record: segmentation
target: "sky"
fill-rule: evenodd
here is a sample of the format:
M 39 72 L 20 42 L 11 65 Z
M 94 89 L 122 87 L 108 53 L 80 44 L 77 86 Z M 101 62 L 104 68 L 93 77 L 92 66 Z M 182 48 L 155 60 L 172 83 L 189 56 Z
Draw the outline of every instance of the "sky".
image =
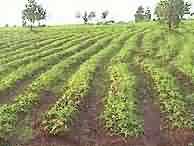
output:
M 153 10 L 158 0 L 39 0 L 38 2 L 43 5 L 43 7 L 47 9 L 48 15 L 46 22 L 46 23 L 50 25 L 70 24 L 77 23 L 81 23 L 79 22 L 81 21 L 76 18 L 75 19 L 75 15 L 78 11 L 82 12 L 86 10 L 89 11 L 93 10 L 94 11 L 95 11 L 99 16 L 102 11 L 107 10 L 110 12 L 109 19 L 113 19 L 117 21 L 126 21 L 133 20 L 134 18 L 134 14 L 136 10 L 139 5 L 144 5 L 142 6 L 147 7 L 149 6 Z M 10 24 L 11 25 L 21 25 L 21 13 L 24 8 L 25 2 L 28 0 L 0 0 L 0 25 Z

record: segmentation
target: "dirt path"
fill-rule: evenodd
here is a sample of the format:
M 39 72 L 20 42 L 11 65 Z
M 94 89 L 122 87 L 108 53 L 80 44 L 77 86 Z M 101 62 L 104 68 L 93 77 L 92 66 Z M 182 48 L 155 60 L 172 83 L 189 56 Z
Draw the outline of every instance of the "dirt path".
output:
M 137 98 L 139 98 L 139 104 L 138 102 L 139 108 L 143 114 L 144 122 L 144 129 L 143 142 L 145 146 L 160 146 L 166 143 L 164 139 L 162 137 L 160 129 L 160 105 L 158 100 L 160 100 L 155 97 L 154 91 L 153 93 L 151 81 L 145 73 L 141 70 L 139 66 L 137 66 L 132 60 L 132 63 L 129 67 L 130 70 L 135 72 L 134 73 L 137 75 Z M 144 52 L 144 49 L 143 44 L 144 34 L 142 34 L 142 36 L 138 38 L 139 40 L 137 46 L 139 46 L 139 48 L 140 52 L 136 52 L 136 54 L 133 54 L 134 57 L 137 56 L 141 57 L 141 61 L 142 60 L 147 56 L 142 56 L 142 52 Z M 134 58 L 131 59 L 133 60 Z
M 99 120 L 100 115 L 103 110 L 103 98 L 106 94 L 108 90 L 108 75 L 106 71 L 108 67 L 108 63 L 112 57 L 116 52 L 115 53 L 105 59 L 102 63 L 98 65 L 94 76 L 94 80 L 92 81 L 88 95 L 82 103 L 79 110 L 79 115 L 77 119 L 74 122 L 72 130 L 74 134 L 75 140 L 77 144 L 77 146 L 93 146 L 100 145 L 101 140 L 99 140 L 101 136 L 102 135 L 103 135 L 99 124 L 100 118 Z
M 35 140 L 37 141 L 29 146 L 37 146 L 41 144 L 44 144 L 44 146 L 60 146 L 96 146 L 96 145 L 100 146 L 102 133 L 99 123 L 100 120 L 99 117 L 103 108 L 103 101 L 102 97 L 104 97 L 107 90 L 107 75 L 105 71 L 107 69 L 107 65 L 103 64 L 99 64 L 96 71 L 94 76 L 94 80 L 92 81 L 90 90 L 88 96 L 84 98 L 84 100 L 80 105 L 79 109 L 79 113 L 77 117 L 74 121 L 69 131 L 60 136 L 55 137 L 51 136 L 47 136 L 43 135 L 42 139 L 39 137 L 40 140 Z M 107 58 L 108 60 L 111 58 Z
M 140 106 L 144 115 L 144 136 L 143 140 L 145 146 L 188 146 L 189 143 L 194 143 L 194 134 L 192 130 L 190 129 L 177 129 L 173 131 L 161 131 L 160 129 L 162 126 L 161 121 L 163 117 L 164 116 L 160 114 L 160 108 L 159 99 L 157 96 L 154 92 L 152 82 L 149 76 L 142 72 L 139 67 L 134 64 L 134 65 L 130 66 L 132 71 L 133 69 L 138 77 L 138 83 L 139 85 L 137 89 L 138 97 L 141 99 L 138 101 L 141 101 Z M 191 80 L 187 77 L 181 74 L 177 75 L 177 76 L 182 85 L 187 87 L 183 87 L 183 89 L 188 88 L 187 91 L 188 93 L 193 92 L 190 90 L 194 89 L 192 87 Z M 134 56 L 140 56 L 143 61 L 144 57 L 141 55 L 142 54 L 137 52 Z M 142 51 L 143 50 L 143 41 L 138 41 L 142 44 L 139 44 L 139 45 Z
M 137 90 L 137 96 L 139 99 L 139 108 L 143 114 L 144 120 L 144 134 L 143 138 L 144 144 L 146 146 L 160 146 L 160 145 L 165 142 L 162 139 L 161 133 L 160 130 L 160 107 L 159 102 L 155 96 L 153 90 L 152 92 L 152 87 L 149 79 L 139 68 L 138 66 L 135 66 L 133 69 L 137 76 L 138 81 Z

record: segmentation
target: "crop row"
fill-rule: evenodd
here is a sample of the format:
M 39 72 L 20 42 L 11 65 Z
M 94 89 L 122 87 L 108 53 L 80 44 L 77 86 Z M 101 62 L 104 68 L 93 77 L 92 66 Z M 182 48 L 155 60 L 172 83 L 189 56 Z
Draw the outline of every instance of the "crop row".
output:
M 83 47 L 76 47 L 78 46 L 68 48 L 68 47 L 70 46 L 66 44 L 60 47 L 65 48 L 67 48 L 68 49 L 63 49 L 63 50 L 54 54 L 52 54 L 49 56 L 44 57 L 36 62 L 28 64 L 18 68 L 18 69 L 2 79 L 1 81 L 0 79 L 0 93 L 4 92 L 8 89 L 12 87 L 18 81 L 24 80 L 29 77 L 29 78 L 34 74 L 37 72 L 39 72 L 44 69 L 55 64 L 65 57 L 71 56 L 76 51 L 80 51 L 81 48 L 84 48 L 84 43 L 82 42 Z M 79 42 L 83 41 L 83 38 L 82 38 L 78 40 L 81 41 Z M 88 43 L 86 40 L 86 44 Z M 97 38 L 98 40 L 98 37 Z
M 194 42 L 192 39 L 192 35 L 190 35 L 188 34 L 185 41 L 187 42 L 183 44 L 185 45 L 184 46 L 182 50 L 176 58 L 172 64 L 176 66 L 178 70 L 190 77 L 191 77 L 193 84 L 194 82 L 194 66 L 193 68 L 194 62 L 193 60 L 194 56 L 194 52 L 193 48 Z
M 2 55 L 2 52 L 4 56 L 4 53 L 9 53 L 17 51 L 25 47 L 29 47 L 33 44 L 38 42 L 43 41 L 47 39 L 52 39 L 56 38 L 60 36 L 62 36 L 62 34 L 58 35 L 60 34 L 47 34 L 49 35 L 40 36 L 42 35 L 34 36 L 29 36 L 27 35 L 24 39 L 20 38 L 18 38 L 18 39 L 14 41 L 10 38 L 8 39 L 11 39 L 6 42 L 6 40 L 4 45 L 1 45 L 0 52 Z
M 35 42 L 49 38 L 57 38 L 57 36 L 66 35 L 66 34 L 83 33 L 92 33 L 92 28 L 91 30 L 89 29 L 86 31 L 80 29 L 74 30 L 76 29 L 70 29 L 59 30 L 55 31 L 51 29 L 50 28 L 48 32 L 48 30 L 44 30 L 39 32 L 39 31 L 35 33 L 33 32 L 26 31 L 22 32 L 18 31 L 17 32 L 11 31 L 10 34 L 8 32 L 4 32 L 5 36 L 2 36 L 0 42 L 0 48 L 1 50 L 6 49 L 10 50 L 7 48 L 9 47 L 14 49 L 11 50 L 14 50 L 16 48 L 20 48 L 26 46 L 28 46 L 32 43 L 30 42 Z M 96 30 L 94 31 L 98 31 L 100 30 Z M 3 33 L 2 31 L 1 36 Z
M 78 110 L 80 102 L 86 97 L 90 89 L 91 81 L 92 81 L 95 74 L 95 72 L 98 66 L 108 57 L 112 55 L 122 47 L 123 42 L 127 39 L 128 35 L 126 32 L 119 37 L 113 40 L 110 45 L 95 55 L 93 56 L 83 64 L 81 65 L 79 69 L 68 81 L 67 86 L 65 86 L 63 95 L 57 102 L 48 112 L 44 117 L 43 123 L 42 124 L 44 128 L 44 130 L 51 134 L 55 135 L 60 133 L 70 128 L 72 121 L 76 116 L 78 114 Z
M 45 40 L 30 46 L 25 47 L 21 49 L 17 50 L 13 52 L 13 51 L 9 53 L 4 54 L 0 60 L 0 64 L 4 64 L 8 63 L 17 59 L 18 61 L 21 57 L 22 58 L 26 56 L 30 56 L 36 53 L 40 53 L 46 49 L 50 46 L 54 46 L 53 47 L 61 45 L 67 41 L 72 39 L 76 36 L 68 35 L 67 36 L 59 38 Z M 78 36 L 79 38 L 79 35 Z
M 28 32 L 23 33 L 23 32 L 13 35 L 7 37 L 7 40 L 3 40 L 2 39 L 3 43 L 0 47 L 0 53 L 4 55 L 4 53 L 9 53 L 13 51 L 13 52 L 20 50 L 20 49 L 23 50 L 23 48 L 27 48 L 28 47 L 32 48 L 33 46 L 32 44 L 40 43 L 40 41 L 49 40 L 47 39 L 55 40 L 55 38 L 58 38 L 64 36 L 64 37 L 68 35 L 69 34 L 92 34 L 93 32 L 91 28 L 91 30 L 89 29 L 86 31 L 85 31 L 78 29 L 79 30 L 74 30 L 52 31 L 46 31 L 34 33 Z M 98 29 L 94 31 L 97 32 L 102 31 L 102 30 L 103 29 Z M 105 29 L 103 31 L 107 32 L 109 31 Z M 21 37 L 21 34 L 25 35 L 23 36 L 25 37 Z M 6 38 L 4 37 L 3 37 L 1 38 Z
M 111 83 L 108 95 L 105 99 L 105 107 L 103 115 L 105 122 L 105 127 L 109 129 L 111 131 L 117 134 L 127 136 L 135 136 L 139 135 L 143 133 L 143 120 L 141 115 L 138 111 L 136 93 L 136 77 L 133 73 L 129 72 L 129 65 L 124 63 L 117 63 L 119 64 L 112 65 L 109 69 L 109 71 Z
M 145 73 L 150 76 L 152 81 L 153 81 L 153 88 L 160 100 L 161 115 L 163 115 L 164 127 L 162 128 L 165 128 L 169 126 L 171 128 L 193 128 L 193 124 L 191 111 L 187 108 L 189 104 L 185 101 L 185 97 L 180 93 L 180 89 L 177 87 L 176 80 L 173 76 L 161 68 L 153 64 L 150 60 L 146 60 L 139 62 L 137 58 L 137 62 Z
M 150 33 L 145 33 L 143 40 L 143 48 L 141 49 L 144 49 L 139 51 L 143 51 L 142 54 L 145 57 L 149 57 L 153 58 L 157 56 L 154 55 L 156 55 L 162 46 L 163 49 L 164 44 L 163 46 L 165 39 L 165 29 L 163 27 L 159 26 L 151 31 L 148 32 Z
M 143 121 L 142 116 L 138 111 L 137 105 L 136 88 L 136 77 L 133 73 L 129 71 L 130 66 L 129 61 L 133 58 L 131 58 L 136 50 L 138 49 L 136 43 L 138 39 L 138 35 L 137 31 L 131 33 L 131 36 L 120 51 L 111 61 L 111 65 L 108 69 L 108 71 L 110 79 L 110 84 L 108 92 L 108 95 L 105 97 L 104 110 L 102 117 L 105 122 L 105 127 L 114 133 L 125 136 L 136 136 L 142 134 L 143 130 Z
M 45 51 L 40 52 L 42 53 L 35 54 L 31 56 L 25 56 L 24 58 L 17 60 L 14 61 L 1 66 L 0 71 L 1 69 L 0 73 L 1 75 L 0 79 L 1 78 L 6 74 L 10 72 L 20 66 L 20 65 L 24 65 L 29 63 L 33 61 L 33 62 L 38 60 L 38 59 L 46 57 L 54 53 L 56 53 L 68 48 L 74 45 L 75 45 L 81 41 L 85 40 L 86 39 L 91 37 L 89 36 L 84 36 L 82 37 L 77 39 L 71 40 L 73 41 L 68 42 L 63 45 L 59 47 L 56 47 L 56 46 L 55 42 L 53 45 L 55 46 L 50 45 L 43 47 L 46 49 L 44 49 Z M 96 41 L 99 38 L 104 36 L 106 34 L 101 34 L 100 36 L 96 36 Z M 92 43 L 93 42 L 92 40 L 94 39 L 89 39 L 91 40 L 87 40 Z
M 93 41 L 91 40 L 71 48 L 74 55 L 68 58 L 53 66 L 51 69 L 44 73 L 30 84 L 25 91 L 25 92 L 20 95 L 17 96 L 14 103 L 10 105 L 3 105 L 0 109 L 0 116 L 2 117 L 0 120 L 0 137 L 8 137 L 15 129 L 18 119 L 18 114 L 21 113 L 25 113 L 32 110 L 33 107 L 39 103 L 40 97 L 39 99 L 40 92 L 46 88 L 47 88 L 54 85 L 60 77 L 61 76 L 65 73 L 65 74 L 69 74 L 68 73 L 69 68 L 86 60 L 94 53 L 95 53 L 103 47 L 111 38 L 111 37 L 102 40 L 96 41 L 100 38 L 93 38 Z M 90 42 L 96 42 L 93 46 L 89 47 L 89 46 L 93 44 Z M 77 50 L 81 50 L 81 48 L 87 48 L 80 52 Z
M 177 33 L 175 32 L 166 32 L 165 35 L 166 35 L 162 45 L 161 46 L 158 51 L 155 57 L 158 59 L 159 59 L 160 63 L 166 65 L 168 63 L 169 63 L 175 59 L 175 58 L 179 53 L 182 47 L 182 44 L 184 44 L 184 41 L 183 36 L 177 35 Z
M 72 36 L 76 35 L 73 33 L 66 33 L 65 35 L 62 33 L 60 33 L 60 34 L 48 36 L 44 36 L 37 39 L 39 40 L 32 41 L 30 40 L 23 43 L 20 43 L 19 41 L 9 47 L 5 49 L 1 49 L 1 53 L 2 55 L 0 57 L 1 59 L 6 57 L 10 55 L 12 56 L 26 51 L 30 51 L 34 49 L 37 50 L 43 46 L 54 42 L 57 41 L 59 41 L 65 38 L 67 38 L 71 36 Z M 81 33 L 76 33 L 76 34 L 80 34 Z
M 9 52 L 3 54 L 1 61 L 2 63 L 7 61 L 6 58 L 6 57 L 10 57 L 17 58 L 18 55 L 18 59 L 20 56 L 24 56 L 25 53 L 29 53 L 29 55 L 28 54 L 25 54 L 29 56 L 31 53 L 32 55 L 32 53 L 37 51 L 37 53 L 43 51 L 50 46 L 54 47 L 60 45 L 61 45 L 67 41 L 77 37 L 79 37 L 82 35 L 78 33 L 79 34 L 73 34 L 69 33 L 71 34 L 61 35 L 56 36 L 56 38 L 47 38 L 43 40 L 36 43 L 30 43 L 32 44 L 23 48 L 20 48 L 16 50 Z

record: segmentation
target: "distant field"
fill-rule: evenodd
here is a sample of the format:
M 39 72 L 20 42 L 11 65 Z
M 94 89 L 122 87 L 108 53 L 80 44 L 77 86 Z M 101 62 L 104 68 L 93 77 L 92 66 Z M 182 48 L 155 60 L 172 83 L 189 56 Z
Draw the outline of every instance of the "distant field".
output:
M 155 23 L 147 23 L 120 25 L 94 26 L 96 25 L 86 26 L 50 27 L 35 29 L 32 33 L 28 29 L 18 28 L 0 28 L 0 123 L 0 145 L 13 145 L 22 144 L 26 146 L 54 145 L 59 146 L 92 146 L 101 145 L 106 146 L 113 145 L 122 146 L 126 145 L 131 146 L 142 146 L 146 143 L 151 146 L 158 143 L 162 143 L 166 146 L 188 146 L 188 144 L 194 142 L 194 23 L 185 22 L 175 31 L 169 32 L 166 27 Z

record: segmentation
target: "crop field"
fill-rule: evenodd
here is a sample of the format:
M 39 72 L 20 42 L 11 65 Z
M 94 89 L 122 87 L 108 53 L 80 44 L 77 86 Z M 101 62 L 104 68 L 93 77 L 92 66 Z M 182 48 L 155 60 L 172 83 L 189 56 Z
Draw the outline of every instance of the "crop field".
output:
M 102 26 L 88 25 L 38 28 L 33 31 L 21 28 L 0 28 L 0 142 L 0 146 L 118 146 L 189 146 L 194 144 L 194 22 L 185 22 L 178 28 L 174 31 L 169 31 L 166 26 L 153 22 L 151 23 L 145 23 L 122 25 L 112 25 Z

